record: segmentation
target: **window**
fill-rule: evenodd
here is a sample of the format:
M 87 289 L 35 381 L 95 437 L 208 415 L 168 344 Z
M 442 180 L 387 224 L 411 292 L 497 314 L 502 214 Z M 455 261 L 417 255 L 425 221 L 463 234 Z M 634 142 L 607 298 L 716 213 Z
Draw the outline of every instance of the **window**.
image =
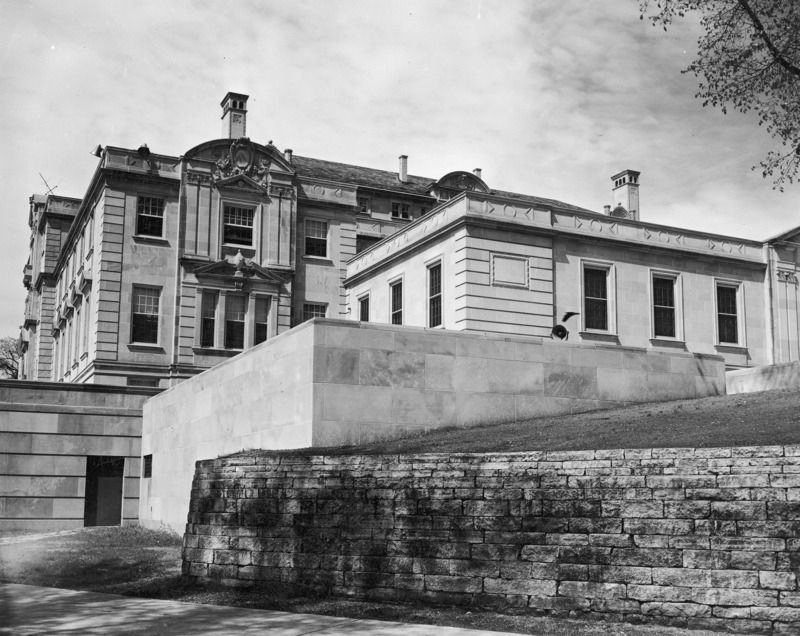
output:
M 428 267 L 428 291 L 429 295 L 428 304 L 428 327 L 437 327 L 442 325 L 442 289 L 441 262 Z
M 369 197 L 365 197 L 359 196 L 357 200 L 358 202 L 358 209 L 359 213 L 364 214 L 370 214 L 371 210 L 370 205 L 371 202 Z
M 307 303 L 303 305 L 303 312 L 302 321 L 304 322 L 316 318 L 325 318 L 327 306 L 323 304 L 315 304 Z
M 84 307 L 83 311 L 84 315 L 83 322 L 84 328 L 82 336 L 82 342 L 81 349 L 83 353 L 88 353 L 88 343 L 90 326 L 91 314 L 90 307 L 91 309 L 91 302 L 90 295 L 86 294 L 84 298 Z
M 143 465 L 142 476 L 145 478 L 152 478 L 152 453 L 147 455 L 143 456 Z
M 257 344 L 264 342 L 268 339 L 268 323 L 270 303 L 271 298 L 265 297 L 257 297 L 255 300 L 255 338 L 254 343 Z
M 200 347 L 215 347 L 216 315 L 218 300 L 218 292 L 214 291 L 203 291 L 201 302 L 201 324 Z
M 356 254 L 357 254 L 369 248 L 381 240 L 381 238 L 377 237 L 362 235 L 356 235 Z
M 394 283 L 390 286 L 391 308 L 391 324 L 402 325 L 403 314 L 402 307 L 402 280 Z
M 731 344 L 736 345 L 740 344 L 739 333 L 738 306 L 737 298 L 739 289 L 737 285 L 718 284 L 716 288 L 717 296 L 717 310 L 718 340 L 720 344 Z
M 653 300 L 653 333 L 656 338 L 660 337 L 673 338 L 677 337 L 676 326 L 676 316 L 675 279 L 657 276 L 653 276 L 652 282 Z
M 358 299 L 359 307 L 359 320 L 363 322 L 369 322 L 369 308 L 370 304 L 369 295 L 366 295 Z
M 135 343 L 158 344 L 159 305 L 160 289 L 141 287 L 133 287 L 133 302 L 132 319 L 131 342 Z
M 608 331 L 608 270 L 585 266 L 583 270 L 583 279 L 585 326 L 586 330 L 597 330 Z
M 253 246 L 253 238 L 254 210 L 251 208 L 224 205 L 224 214 L 223 241 L 224 243 Z
M 245 322 L 246 310 L 246 297 L 241 295 L 232 295 L 230 294 L 226 296 L 225 307 L 225 348 L 232 349 L 244 349 Z
M 305 220 L 305 254 L 309 256 L 320 257 L 324 258 L 327 257 L 327 242 L 328 226 L 327 222 L 309 219 Z
M 392 218 L 410 219 L 410 204 L 394 202 L 392 202 L 391 207 L 391 214 Z
M 140 196 L 137 203 L 136 235 L 147 236 L 163 237 L 164 200 L 159 198 Z

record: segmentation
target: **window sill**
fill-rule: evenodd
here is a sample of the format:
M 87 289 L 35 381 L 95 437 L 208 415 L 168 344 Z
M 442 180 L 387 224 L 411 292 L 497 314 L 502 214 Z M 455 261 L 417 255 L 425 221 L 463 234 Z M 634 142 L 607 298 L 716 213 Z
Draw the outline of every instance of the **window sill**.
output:
M 214 356 L 224 356 L 231 357 L 237 355 L 243 351 L 243 349 L 225 349 L 210 347 L 193 346 L 192 350 L 196 354 Z
M 719 343 L 714 345 L 715 350 L 722 353 L 731 353 L 746 354 L 748 350 L 747 346 L 737 344 L 727 343 Z
M 166 353 L 164 349 L 161 345 L 157 344 L 139 343 L 128 343 L 127 346 L 130 351 L 134 351 L 156 353 Z
M 616 344 L 620 343 L 618 335 L 610 332 L 588 331 L 579 331 L 579 336 L 584 340 L 591 340 L 603 342 L 608 342 Z
M 132 236 L 133 240 L 138 243 L 147 243 L 161 245 L 169 245 L 169 240 L 163 237 L 158 236 L 140 235 L 136 234 Z
M 333 260 L 328 257 L 323 257 L 303 254 L 302 258 L 307 260 L 315 262 L 322 264 L 323 263 L 333 265 Z
M 651 337 L 649 340 L 652 346 L 668 347 L 682 349 L 686 350 L 686 345 L 685 341 L 677 339 L 673 339 L 662 337 Z
M 256 249 L 252 244 L 239 244 L 223 242 L 222 244 L 222 248 L 226 248 L 231 250 L 235 250 L 248 251 L 255 253 Z

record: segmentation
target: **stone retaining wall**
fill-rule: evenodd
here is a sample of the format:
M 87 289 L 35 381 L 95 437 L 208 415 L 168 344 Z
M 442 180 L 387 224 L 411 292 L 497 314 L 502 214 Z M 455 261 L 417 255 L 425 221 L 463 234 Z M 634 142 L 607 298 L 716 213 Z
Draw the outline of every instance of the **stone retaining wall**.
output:
M 800 632 L 800 596 L 796 575 L 800 562 L 800 446 L 738 448 L 625 450 L 488 454 L 434 454 L 414 456 L 302 456 L 265 453 L 198 462 L 183 550 L 183 573 L 189 581 L 217 580 L 230 585 L 278 584 L 283 588 L 301 587 L 345 597 L 468 605 L 559 615 L 597 613 L 633 620 L 696 628 L 785 633 Z

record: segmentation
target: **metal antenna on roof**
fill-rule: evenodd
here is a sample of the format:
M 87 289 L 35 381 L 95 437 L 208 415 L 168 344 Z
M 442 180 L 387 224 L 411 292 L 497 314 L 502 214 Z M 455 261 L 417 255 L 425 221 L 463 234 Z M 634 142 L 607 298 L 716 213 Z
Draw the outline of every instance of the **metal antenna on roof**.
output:
M 44 194 L 46 195 L 50 195 L 57 188 L 60 183 L 55 185 L 56 186 L 50 187 L 48 183 L 41 173 L 39 173 L 40 178 L 41 178 L 45 185 L 48 191 Z

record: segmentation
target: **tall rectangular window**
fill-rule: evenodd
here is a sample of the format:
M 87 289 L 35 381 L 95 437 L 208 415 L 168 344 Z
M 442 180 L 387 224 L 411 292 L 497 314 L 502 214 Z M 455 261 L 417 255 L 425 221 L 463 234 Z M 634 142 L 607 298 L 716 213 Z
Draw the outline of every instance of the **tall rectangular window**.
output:
M 739 339 L 738 315 L 737 306 L 737 294 L 738 290 L 737 286 L 717 284 L 717 309 L 718 335 L 719 343 L 734 344 L 739 344 Z
M 133 291 L 132 317 L 131 342 L 135 343 L 158 344 L 159 305 L 160 297 L 160 289 L 134 286 Z
M 410 219 L 410 204 L 396 202 L 392 202 L 391 207 L 391 214 L 392 218 L 406 219 Z
M 365 295 L 358 299 L 359 309 L 359 320 L 363 322 L 369 322 L 370 302 L 369 295 Z
M 83 314 L 84 312 L 83 323 L 84 327 L 82 337 L 82 344 L 81 348 L 83 353 L 87 353 L 88 351 L 89 334 L 91 322 L 91 302 L 90 295 L 87 293 L 84 298 L 84 305 Z
M 370 198 L 368 197 L 359 196 L 357 200 L 358 204 L 358 209 L 359 213 L 364 214 L 370 214 Z
M 608 331 L 608 295 L 607 270 L 589 267 L 585 267 L 583 271 L 584 277 L 584 300 L 585 326 L 588 329 Z
M 137 202 L 137 210 L 136 235 L 147 236 L 163 237 L 164 199 L 144 196 L 139 196 Z
M 228 294 L 225 300 L 225 348 L 234 349 L 244 349 L 245 322 L 246 310 L 246 297 L 241 295 L 234 295 Z
M 402 281 L 398 281 L 390 286 L 391 310 L 391 324 L 403 325 L 403 304 Z
M 322 257 L 327 257 L 327 246 L 328 226 L 327 222 L 317 220 L 307 219 L 305 222 L 305 254 L 309 256 Z
M 654 337 L 661 337 L 676 338 L 676 313 L 675 290 L 675 279 L 671 278 L 656 277 L 654 276 L 652 280 L 653 288 L 653 313 Z
M 249 246 L 253 246 L 254 209 L 229 205 L 225 205 L 223 219 L 223 242 L 229 244 L 235 244 Z
M 302 318 L 303 322 L 316 318 L 324 318 L 326 315 L 327 306 L 324 304 L 304 303 Z
M 270 304 L 270 298 L 266 297 L 256 297 L 255 302 L 255 345 L 264 342 L 268 339 L 268 324 Z
M 428 275 L 429 281 L 428 290 L 429 294 L 428 305 L 428 315 L 429 327 L 436 327 L 442 325 L 442 291 L 441 268 L 441 263 L 438 263 L 428 268 Z
M 200 347 L 215 347 L 216 316 L 218 301 L 218 292 L 214 291 L 203 291 L 201 302 L 201 326 Z

